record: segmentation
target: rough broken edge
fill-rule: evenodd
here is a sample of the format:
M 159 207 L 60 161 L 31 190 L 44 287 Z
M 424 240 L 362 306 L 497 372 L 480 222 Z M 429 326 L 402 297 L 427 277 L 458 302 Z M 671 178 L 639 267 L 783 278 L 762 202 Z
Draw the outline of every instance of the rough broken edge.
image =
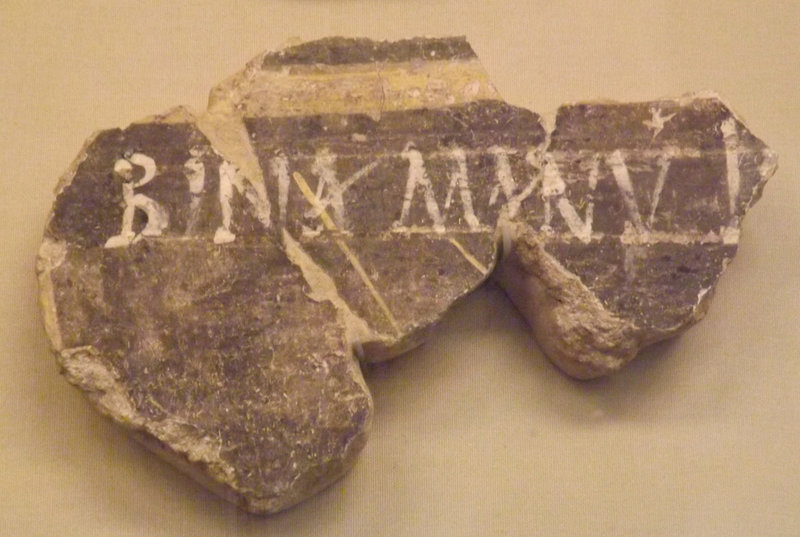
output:
M 643 338 L 633 325 L 607 311 L 592 292 L 545 251 L 532 229 L 517 225 L 510 242 L 504 230 L 501 250 L 505 257 L 494 272 L 531 325 L 535 337 L 547 355 L 568 374 L 577 378 L 589 378 L 613 372 L 635 357 L 640 348 L 670 335 L 661 334 L 657 339 Z M 217 494 L 251 512 L 272 512 L 289 507 L 316 492 L 276 505 L 268 500 L 252 502 L 224 484 L 232 471 L 219 459 L 209 455 L 214 450 L 175 450 L 169 440 L 175 436 L 168 430 L 150 430 L 121 395 L 113 375 L 96 359 L 94 348 L 64 349 L 56 316 L 51 274 L 63 261 L 67 245 L 46 239 L 40 248 L 36 265 L 40 289 L 40 299 L 46 331 L 66 377 L 74 384 L 81 387 L 100 411 L 133 432 L 136 439 Z M 238 89 L 260 69 L 267 52 L 251 60 L 243 70 L 211 90 L 207 111 L 197 116 L 181 106 L 164 113 L 148 117 L 133 123 L 193 123 L 206 135 L 214 148 L 257 180 L 262 174 L 247 136 L 241 137 L 243 126 Z M 436 323 L 402 339 L 389 353 L 382 345 L 364 344 L 363 353 L 384 353 L 381 359 L 387 359 L 422 344 Z M 341 471 L 329 481 L 334 482 L 348 471 L 364 444 L 372 417 L 370 413 L 367 424 L 348 446 L 348 456 L 342 461 Z M 55 195 L 60 194 L 70 183 L 99 130 L 85 142 L 79 154 L 58 182 Z M 747 204 L 748 209 L 758 200 L 764 185 L 777 166 L 777 154 L 767 149 L 762 177 Z M 485 95 L 479 91 L 472 97 L 501 100 L 477 59 L 472 58 L 485 85 Z M 745 124 L 714 92 L 700 92 L 669 100 L 683 102 L 697 98 L 714 98 L 721 101 L 740 124 Z M 709 292 L 699 294 L 693 317 L 695 323 L 706 313 L 713 287 Z M 586 324 L 563 330 L 556 319 L 574 314 Z M 350 361 L 354 378 L 371 398 L 355 359 Z M 247 139 L 248 154 L 239 154 L 228 145 Z M 329 294 L 311 286 L 316 299 L 334 301 Z M 338 304 L 337 310 L 345 320 L 352 314 Z M 541 117 L 549 136 L 555 126 Z M 385 108 L 383 102 L 377 110 L 378 119 Z M 219 124 L 216 120 L 229 114 L 229 118 Z M 382 87 L 384 82 L 378 69 L 378 79 Z M 365 113 L 376 115 L 375 110 L 367 109 Z
M 331 114 L 330 105 L 346 103 L 346 109 L 333 111 L 367 114 L 378 121 L 383 111 L 420 109 L 421 105 L 418 98 L 386 103 L 386 92 L 392 81 L 409 91 L 416 90 L 425 99 L 425 87 L 420 86 L 430 72 L 445 67 L 448 81 L 472 90 L 463 92 L 451 102 L 434 91 L 427 95 L 426 106 L 438 108 L 480 100 L 502 100 L 476 55 L 463 37 L 450 38 L 462 42 L 473 52 L 468 58 L 451 60 L 346 63 L 341 65 L 300 64 L 283 65 L 278 68 L 265 68 L 265 60 L 297 45 L 293 42 L 273 51 L 266 51 L 249 61 L 242 70 L 226 79 L 210 91 L 207 111 L 197 116 L 197 126 L 220 154 L 240 170 L 250 180 L 263 181 L 263 174 L 244 124 L 249 108 L 257 105 L 255 95 L 268 92 L 272 100 L 294 103 L 293 87 L 304 82 L 314 83 L 326 78 L 339 82 L 355 75 L 371 80 L 376 86 L 377 99 L 347 100 L 349 96 L 339 88 L 341 95 L 331 92 L 320 97 L 316 92 L 314 104 Z M 324 272 L 293 238 L 283 233 L 284 250 L 295 252 L 288 258 L 302 271 L 307 282 L 314 290 L 311 297 L 316 300 L 328 299 L 336 308 L 347 329 L 348 341 L 361 361 L 376 362 L 388 360 L 409 351 L 423 343 L 438 322 L 415 327 L 411 326 L 396 334 L 385 334 L 373 329 L 346 304 L 332 280 L 327 282 L 317 277 Z M 259 114 L 275 117 L 298 115 L 296 103 L 268 109 L 259 108 Z M 304 115 L 312 115 L 323 110 L 303 110 Z M 488 276 L 490 269 L 475 287 L 479 286 Z M 370 42 L 379 45 L 387 45 L 388 41 Z M 371 282 L 364 282 L 369 289 Z
M 646 330 L 606 309 L 595 294 L 545 250 L 545 241 L 541 233 L 522 223 L 498 222 L 498 234 L 501 238 L 501 259 L 493 275 L 529 324 L 536 340 L 548 358 L 567 375 L 583 380 L 612 374 L 639 355 L 645 347 L 674 336 L 702 320 L 709 308 L 717 283 L 733 258 L 724 258 L 714 283 L 699 292 L 690 316 L 684 321 L 662 330 Z M 766 184 L 778 167 L 778 154 L 761 142 L 763 161 L 758 168 L 760 179 L 753 187 L 749 198 L 745 202 L 745 213 L 759 200 Z M 662 98 L 644 102 L 670 102 L 685 106 L 697 100 L 712 100 L 720 103 L 740 126 L 749 132 L 743 119 L 713 90 L 687 93 L 677 98 Z M 562 108 L 585 104 L 616 105 L 634 104 L 607 99 L 562 104 L 546 124 L 548 149 L 558 114 Z M 742 223 L 739 219 L 734 245 L 738 243 Z

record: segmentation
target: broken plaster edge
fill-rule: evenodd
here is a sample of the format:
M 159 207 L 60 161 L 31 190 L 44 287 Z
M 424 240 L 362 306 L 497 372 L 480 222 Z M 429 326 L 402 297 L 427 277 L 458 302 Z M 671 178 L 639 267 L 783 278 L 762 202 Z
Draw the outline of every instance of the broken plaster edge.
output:
M 129 125 L 152 124 L 183 124 L 187 123 L 192 124 L 196 123 L 198 114 L 190 107 L 186 105 L 178 105 L 168 109 L 162 113 L 149 115 L 134 121 Z
M 51 347 L 54 352 L 59 352 L 64 348 L 58 319 L 54 285 L 52 279 L 52 272 L 58 268 L 66 259 L 67 249 L 66 243 L 62 241 L 57 241 L 45 236 L 37 254 L 35 264 L 39 290 L 39 302 L 44 328 L 50 342 Z
M 543 243 L 536 232 L 526 224 L 518 223 L 505 233 L 512 233 L 501 260 L 493 275 L 526 320 L 537 342 L 548 358 L 562 371 L 573 378 L 588 379 L 606 375 L 618 370 L 637 355 L 641 347 L 639 330 L 632 322 L 624 320 L 606 309 L 595 295 L 578 278 L 544 250 Z
M 66 260 L 67 244 L 46 237 L 39 249 L 36 264 L 40 289 L 39 296 L 46 331 L 60 371 L 68 382 L 80 390 L 100 413 L 127 431 L 138 442 L 202 486 L 229 502 L 253 514 L 271 514 L 290 508 L 339 480 L 351 470 L 368 439 L 375 411 L 372 396 L 356 360 L 350 355 L 347 364 L 351 379 L 356 383 L 367 398 L 369 411 L 362 427 L 348 441 L 344 451 L 347 455 L 340 461 L 323 461 L 318 467 L 334 463 L 337 469 L 313 491 L 293 492 L 286 495 L 262 495 L 249 490 L 242 490 L 237 486 L 235 469 L 220 457 L 220 446 L 212 436 L 198 434 L 193 427 L 173 417 L 158 421 L 146 417 L 139 412 L 115 373 L 107 366 L 98 350 L 90 345 L 64 348 L 56 315 L 54 290 L 51 273 Z
M 195 116 L 187 107 L 177 106 L 162 114 L 149 116 L 133 123 L 193 123 L 208 139 L 213 149 L 242 171 L 250 181 L 262 182 L 264 175 L 244 127 L 242 113 L 239 107 L 243 95 L 242 91 L 262 69 L 264 58 L 268 55 L 296 44 L 296 39 L 274 50 L 267 50 L 253 57 L 244 67 L 215 86 L 210 91 L 208 109 Z M 368 348 L 367 352 L 356 352 L 361 359 L 365 354 L 370 355 L 366 361 L 380 361 L 389 359 L 422 344 L 437 323 L 433 322 L 422 329 L 413 329 L 397 339 L 376 333 L 367 327 L 355 326 L 361 324 L 366 325 L 363 319 L 357 317 L 348 307 L 346 312 L 339 303 L 337 307 L 356 350 Z M 699 99 L 707 99 L 719 102 L 743 128 L 747 129 L 741 116 L 715 91 L 704 90 L 686 93 L 678 97 L 665 97 L 639 102 L 644 103 L 671 102 L 683 107 Z M 53 307 L 52 286 L 48 271 L 40 272 L 41 299 L 45 313 L 45 325 L 56 348 L 61 346 L 57 323 L 47 317 Z M 746 202 L 747 209 L 756 202 L 764 184 L 777 168 L 777 154 L 764 144 L 762 164 L 759 168 L 760 180 L 751 197 Z M 547 137 L 545 144 L 549 150 L 550 138 L 555 129 L 555 119 L 560 109 L 581 104 L 609 104 L 622 102 L 609 99 L 595 99 L 562 104 L 552 117 L 535 112 L 542 123 Z M 101 131 L 97 131 L 85 142 L 82 151 L 58 183 L 57 194 L 71 182 L 80 163 L 85 161 L 87 148 Z M 711 293 L 699 298 L 694 308 L 698 320 L 705 312 Z M 649 336 L 650 341 L 668 337 L 686 326 L 682 325 Z M 491 84 L 477 54 L 469 60 L 482 67 L 482 79 Z M 336 298 L 327 297 L 336 306 Z M 343 302 L 337 291 L 338 302 Z M 385 344 L 392 339 L 391 347 Z M 495 98 L 503 100 L 498 93 Z
M 707 287 L 701 289 L 688 315 L 675 325 L 659 329 L 645 328 L 608 310 L 588 287 L 544 248 L 545 241 L 528 224 L 506 221 L 501 235 L 502 255 L 493 276 L 525 319 L 538 345 L 547 358 L 568 376 L 581 380 L 591 379 L 612 374 L 640 355 L 642 350 L 654 344 L 675 336 L 693 326 L 703 319 L 709 310 L 717 284 L 733 257 L 724 258 L 717 278 Z
M 348 349 L 353 353 L 353 345 L 363 345 L 374 340 L 385 343 L 389 341 L 388 337 L 378 333 L 371 329 L 366 321 L 355 313 L 341 296 L 332 277 L 321 267 L 314 260 L 302 247 L 298 241 L 284 228 L 282 233 L 283 245 L 283 250 L 290 262 L 299 269 L 310 289 L 309 298 L 317 302 L 327 301 L 336 309 L 340 324 L 344 329 Z M 360 360 L 363 356 L 358 356 Z
M 56 358 L 63 375 L 71 384 L 80 389 L 100 413 L 129 432 L 135 440 L 160 456 L 197 482 L 228 501 L 238 505 L 242 504 L 242 494 L 234 487 L 235 469 L 220 457 L 220 449 L 214 439 L 193 433 L 192 428 L 176 419 L 158 421 L 150 420 L 137 411 L 135 405 L 114 373 L 104 363 L 98 351 L 91 345 L 58 350 Z

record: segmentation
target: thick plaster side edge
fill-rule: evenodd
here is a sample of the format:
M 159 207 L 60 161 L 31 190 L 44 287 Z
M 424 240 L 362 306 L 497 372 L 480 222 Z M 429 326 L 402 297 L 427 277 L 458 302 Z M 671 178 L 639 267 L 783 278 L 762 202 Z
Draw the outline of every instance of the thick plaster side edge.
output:
M 599 300 L 581 281 L 544 250 L 543 243 L 528 225 L 516 224 L 510 250 L 506 252 L 494 275 L 531 327 L 534 337 L 552 362 L 570 376 L 581 379 L 589 379 L 614 372 L 636 356 L 640 348 L 639 331 L 634 324 L 618 317 L 606 309 Z
M 97 350 L 91 346 L 82 346 L 57 351 L 57 361 L 66 379 L 81 390 L 101 413 L 133 434 L 135 439 L 173 464 L 189 476 L 225 499 L 234 503 L 242 503 L 235 488 L 235 469 L 220 457 L 220 446 L 215 439 L 198 433 L 174 417 L 158 421 L 149 419 L 138 412 L 125 387 L 103 361 Z

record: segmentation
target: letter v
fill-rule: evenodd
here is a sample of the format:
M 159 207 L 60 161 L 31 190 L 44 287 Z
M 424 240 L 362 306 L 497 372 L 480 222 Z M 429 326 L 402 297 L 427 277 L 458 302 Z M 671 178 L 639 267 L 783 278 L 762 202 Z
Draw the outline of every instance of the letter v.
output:
M 545 197 L 558 198 L 557 206 L 561 215 L 567 224 L 571 232 L 580 240 L 585 243 L 590 243 L 593 225 L 593 210 L 594 206 L 593 193 L 596 188 L 599 170 L 599 158 L 595 155 L 588 179 L 589 188 L 584 219 L 581 219 L 573 205 L 566 197 L 565 192 L 566 186 L 562 178 L 556 162 L 552 155 L 548 155 L 545 159 L 543 187 Z M 545 225 L 550 225 L 548 220 Z

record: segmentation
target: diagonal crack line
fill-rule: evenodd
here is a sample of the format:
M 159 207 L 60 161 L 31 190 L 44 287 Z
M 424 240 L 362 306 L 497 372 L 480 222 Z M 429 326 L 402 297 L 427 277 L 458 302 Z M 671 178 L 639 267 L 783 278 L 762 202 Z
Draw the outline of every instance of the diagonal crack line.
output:
M 489 269 L 485 266 L 473 255 L 458 241 L 455 238 L 451 237 L 448 240 L 461 254 L 464 258 L 484 276 L 488 275 Z
M 342 238 L 335 238 L 335 242 L 345 256 L 351 264 L 394 329 L 399 335 L 401 331 L 398 322 L 376 288 L 355 254 Z M 313 192 L 304 178 L 299 172 L 294 172 L 292 175 L 301 192 L 319 215 L 325 228 L 330 231 L 339 231 L 335 224 L 319 200 Z

